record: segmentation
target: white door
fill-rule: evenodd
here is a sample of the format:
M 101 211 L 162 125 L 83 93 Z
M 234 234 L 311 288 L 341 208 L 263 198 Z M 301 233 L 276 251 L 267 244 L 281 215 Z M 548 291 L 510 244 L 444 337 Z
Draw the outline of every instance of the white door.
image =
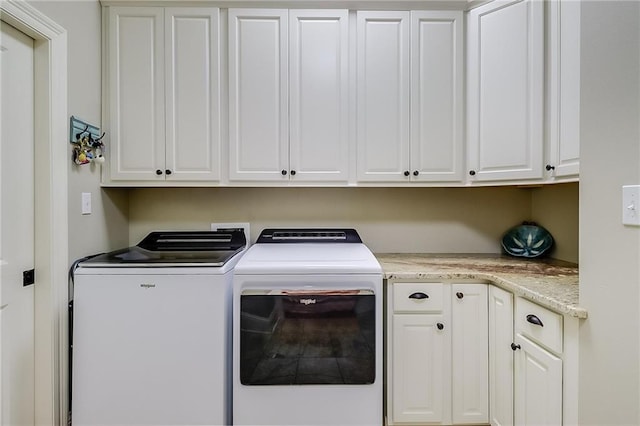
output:
M 409 177 L 409 44 L 410 12 L 358 11 L 357 16 L 357 175 L 358 181 L 407 181 Z
M 411 131 L 410 164 L 411 179 L 418 181 L 462 181 L 463 139 L 463 17 L 462 11 L 411 11 Z
M 544 123 L 543 110 L 544 88 L 544 2 L 533 0 L 507 0 L 491 2 L 470 11 L 468 17 L 468 82 L 467 89 L 468 161 L 470 180 L 475 181 L 523 179 L 538 179 L 542 177 Z
M 167 180 L 216 181 L 220 180 L 220 151 L 221 139 L 220 118 L 221 114 L 220 87 L 220 58 L 219 8 L 196 8 L 165 8 L 165 50 L 166 144 L 165 151 Z
M 267 181 L 289 181 L 289 175 L 288 70 L 288 11 L 279 9 L 229 9 L 229 50 L 229 180 L 234 181 L 250 180 Z
M 487 423 L 489 418 L 488 354 L 488 317 L 487 284 L 452 284 L 452 380 L 452 420 L 454 424 L 478 424 Z
M 562 360 L 518 333 L 515 340 L 518 349 L 515 356 L 515 425 L 526 426 L 562 425 Z
M 164 57 L 163 53 L 164 33 L 163 9 L 148 7 L 109 7 L 108 50 L 110 106 L 109 125 L 104 127 L 110 128 L 110 179 L 115 180 L 165 180 L 165 140 L 164 107 L 165 103 L 164 82 Z
M 513 297 L 511 293 L 494 286 L 490 286 L 489 293 L 489 345 L 490 351 L 489 362 L 490 414 L 490 425 L 495 426 L 512 426 L 514 422 L 513 406 L 514 390 L 514 352 L 510 346 L 513 342 L 513 326 L 514 322 L 513 305 Z
M 424 423 L 438 423 L 443 422 L 445 398 L 445 380 L 449 380 L 447 376 L 446 360 L 450 353 L 446 349 L 446 336 L 448 332 L 445 328 L 444 316 L 440 314 L 425 315 L 421 314 L 401 314 L 393 316 L 393 339 L 392 343 L 393 352 L 391 388 L 393 393 L 391 398 L 393 409 L 391 423 L 415 422 Z
M 0 50 L 1 83 L 0 88 L 1 109 L 0 126 L 1 143 L 0 148 L 0 315 L 0 423 L 4 425 L 34 425 L 34 285 L 23 286 L 23 271 L 34 269 L 34 183 L 33 178 L 34 130 L 34 59 L 33 40 L 4 22 L 1 29 Z
M 290 44 L 290 164 L 292 181 L 346 181 L 348 164 L 348 132 L 349 128 L 348 109 L 348 10 L 290 10 L 289 14 Z

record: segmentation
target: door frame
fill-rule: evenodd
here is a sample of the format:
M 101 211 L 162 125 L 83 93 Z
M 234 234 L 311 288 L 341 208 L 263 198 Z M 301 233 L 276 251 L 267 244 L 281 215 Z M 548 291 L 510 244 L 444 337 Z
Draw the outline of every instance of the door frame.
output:
M 70 158 L 67 141 L 67 33 L 64 29 L 25 1 L 15 0 L 1 0 L 0 5 L 0 20 L 15 27 L 34 39 L 34 64 L 35 130 L 34 134 L 35 238 L 35 262 L 36 278 L 34 302 L 35 306 L 35 423 L 40 424 L 66 425 L 68 416 L 68 362 L 67 309 L 68 293 L 67 289 L 68 259 L 68 193 L 67 175 Z

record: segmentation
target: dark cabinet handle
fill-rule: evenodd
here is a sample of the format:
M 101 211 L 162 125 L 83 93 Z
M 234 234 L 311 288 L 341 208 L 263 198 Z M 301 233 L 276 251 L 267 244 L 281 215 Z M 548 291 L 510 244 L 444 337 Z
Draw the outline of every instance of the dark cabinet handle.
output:
M 474 170 L 470 170 L 469 173 L 469 175 L 474 176 L 476 175 L 476 171 Z
M 465 295 L 461 292 L 458 292 L 457 291 L 456 296 L 458 299 L 462 299 L 464 296 Z
M 295 170 L 291 170 L 290 174 L 293 176 L 296 175 L 296 171 Z
M 283 176 L 287 175 L 287 171 L 283 169 L 281 172 L 281 173 Z
M 440 323 L 437 323 L 436 325 L 438 329 L 439 330 L 443 330 L 444 328 L 444 324 Z
M 413 171 L 413 175 L 416 176 L 420 175 L 419 174 L 419 172 L 420 171 L 417 170 Z
M 405 177 L 408 177 L 410 174 L 411 173 L 407 170 L 405 170 L 403 174 L 404 174 Z
M 543 323 L 542 322 L 536 315 L 530 314 L 526 316 L 527 323 L 528 321 L 529 323 L 543 327 Z
M 155 175 L 162 175 L 163 173 L 163 171 L 159 169 L 157 169 L 155 173 L 157 174 Z
M 514 352 L 515 351 L 522 348 L 521 347 L 519 344 L 511 343 L 511 348 Z
M 549 164 L 547 164 L 545 168 L 548 172 L 549 171 L 555 170 L 555 166 L 553 166 Z
M 422 299 L 426 299 L 430 297 L 426 294 L 422 292 L 415 292 L 408 296 L 411 299 L 417 299 L 421 300 Z
M 171 175 L 172 173 L 172 171 L 168 169 L 166 171 L 165 169 L 165 174 L 167 175 Z

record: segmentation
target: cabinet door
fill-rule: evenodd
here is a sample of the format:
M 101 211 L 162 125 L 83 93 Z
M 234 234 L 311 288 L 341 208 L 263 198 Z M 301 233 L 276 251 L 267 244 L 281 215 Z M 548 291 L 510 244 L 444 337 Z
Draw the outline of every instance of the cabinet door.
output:
M 489 378 L 490 424 L 494 426 L 512 426 L 514 419 L 513 409 L 514 397 L 514 353 L 510 346 L 514 341 L 513 337 L 514 317 L 514 303 L 512 294 L 497 287 L 490 285 L 489 294 Z
M 391 402 L 393 408 L 392 423 L 405 422 L 435 423 L 443 421 L 444 409 L 445 381 L 450 380 L 446 377 L 449 367 L 446 361 L 450 356 L 450 352 L 446 349 L 448 345 L 447 336 L 449 332 L 445 323 L 443 315 L 405 314 L 393 315 L 392 362 L 391 387 L 392 391 Z M 438 329 L 438 324 L 442 324 L 443 330 Z
M 468 164 L 471 181 L 533 179 L 542 178 L 543 144 L 544 47 L 544 2 L 535 0 L 498 0 L 469 11 L 468 55 Z
M 291 10 L 289 14 L 290 44 L 290 167 L 293 181 L 347 181 L 349 123 L 348 116 L 348 10 Z
M 411 15 L 411 124 L 410 163 L 411 179 L 418 181 L 458 181 L 462 180 L 463 138 L 463 28 L 462 11 L 413 11 Z
M 288 81 L 288 10 L 272 9 L 229 9 L 229 180 L 288 181 L 289 166 Z
M 407 181 L 409 174 L 409 24 L 410 12 L 388 12 L 358 11 L 357 17 L 357 178 L 361 181 Z
M 452 303 L 452 424 L 476 424 L 487 423 L 489 418 L 488 383 L 488 317 L 487 284 L 452 284 L 452 291 L 453 296 Z
M 198 180 L 217 181 L 220 177 L 220 109 L 219 36 L 219 10 L 215 8 L 166 8 L 165 13 L 166 141 L 166 178 L 172 180 Z
M 579 172 L 580 116 L 580 2 L 559 0 L 548 3 L 549 41 L 549 65 L 548 69 L 549 77 L 549 123 L 547 171 L 549 177 L 556 177 L 577 176 Z
M 107 61 L 109 65 L 108 78 L 110 134 L 109 139 L 109 168 L 111 180 L 164 180 L 165 161 L 164 80 L 164 16 L 162 8 L 148 7 L 108 7 L 108 46 Z
M 515 424 L 525 426 L 562 425 L 562 360 L 537 345 L 528 339 L 519 334 L 515 338 L 515 343 L 521 346 L 516 352 L 515 367 Z

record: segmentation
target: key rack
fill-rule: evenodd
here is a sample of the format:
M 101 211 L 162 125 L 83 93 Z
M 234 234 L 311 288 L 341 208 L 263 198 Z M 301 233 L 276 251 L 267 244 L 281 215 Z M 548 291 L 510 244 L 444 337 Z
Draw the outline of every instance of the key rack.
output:
M 87 164 L 93 162 L 101 163 L 105 160 L 103 155 L 104 147 L 102 140 L 106 133 L 100 134 L 99 128 L 73 116 L 70 116 L 70 133 L 69 137 L 70 143 L 74 145 L 73 152 L 73 160 L 75 164 L 80 165 Z

